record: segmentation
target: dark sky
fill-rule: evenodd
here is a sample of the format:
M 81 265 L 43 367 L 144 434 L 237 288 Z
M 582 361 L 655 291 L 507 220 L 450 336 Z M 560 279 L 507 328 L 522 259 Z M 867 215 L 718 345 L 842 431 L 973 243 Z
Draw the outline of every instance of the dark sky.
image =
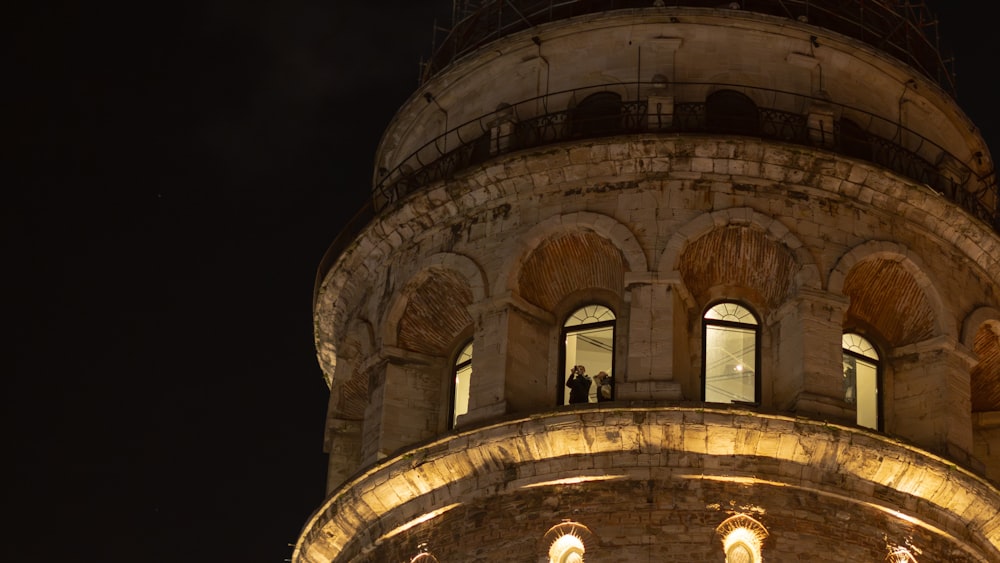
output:
M 417 84 L 418 61 L 429 53 L 435 16 L 444 24 L 452 6 L 447 0 L 431 2 L 244 2 L 209 0 L 191 5 L 25 4 L 3 24 L 6 52 L 13 59 L 5 78 L 5 201 L 2 214 L 9 351 L 3 372 L 5 430 L 12 448 L 5 457 L 13 474 L 3 505 L 9 521 L 1 560 L 114 562 L 280 562 L 288 558 L 301 527 L 323 498 L 325 473 L 322 435 L 327 396 L 313 349 L 311 303 L 315 271 L 323 252 L 368 193 L 373 153 L 384 125 Z M 999 112 L 993 108 L 998 49 L 986 17 L 942 4 L 943 35 L 957 57 L 959 100 L 997 150 Z

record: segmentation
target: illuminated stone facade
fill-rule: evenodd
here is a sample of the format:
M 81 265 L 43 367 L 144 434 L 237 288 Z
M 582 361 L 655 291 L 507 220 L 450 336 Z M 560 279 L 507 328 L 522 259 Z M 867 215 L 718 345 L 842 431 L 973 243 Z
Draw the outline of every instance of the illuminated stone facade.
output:
M 1000 561 L 1000 254 L 993 165 L 984 142 L 949 95 L 950 79 L 933 49 L 908 59 L 892 50 L 899 28 L 921 41 L 920 10 L 905 11 L 875 2 L 762 3 L 742 9 L 708 6 L 629 7 L 623 2 L 570 2 L 574 14 L 518 1 L 520 24 L 470 31 L 457 24 L 454 37 L 481 37 L 432 60 L 423 83 L 389 125 L 377 154 L 372 203 L 365 220 L 347 229 L 321 264 L 315 304 L 317 351 L 331 390 L 327 430 L 330 496 L 308 521 L 292 558 L 296 563 L 414 561 L 831 561 Z M 607 402 L 594 382 L 573 405 L 567 379 L 575 365 L 610 375 Z M 500 3 L 486 3 L 472 20 L 505 22 Z M 873 20 L 884 26 L 884 47 L 877 50 L 871 37 Z M 814 10 L 799 18 L 776 12 L 777 4 Z

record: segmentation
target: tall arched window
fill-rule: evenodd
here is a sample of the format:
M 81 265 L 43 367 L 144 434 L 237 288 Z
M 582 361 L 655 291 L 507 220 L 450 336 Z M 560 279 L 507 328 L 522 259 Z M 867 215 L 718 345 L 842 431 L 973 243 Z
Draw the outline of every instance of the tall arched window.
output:
M 759 374 L 757 369 L 758 361 L 760 326 L 756 316 L 746 307 L 734 302 L 722 302 L 711 307 L 703 316 L 703 400 L 709 402 L 733 402 L 758 404 L 760 400 Z
M 881 429 L 880 386 L 880 367 L 879 356 L 873 345 L 866 338 L 854 333 L 845 333 L 842 338 L 843 356 L 843 381 L 845 402 L 854 405 L 856 410 L 856 421 L 858 425 L 877 430 Z
M 472 373 L 472 366 L 473 342 L 469 341 L 462 349 L 458 355 L 455 362 L 453 372 L 453 377 L 450 425 L 455 428 L 459 416 L 467 413 L 470 393 L 470 381 Z
M 582 307 L 571 314 L 564 324 L 563 331 L 563 384 L 559 388 L 560 404 L 595 402 L 599 400 L 612 400 L 614 396 L 614 381 L 613 372 L 615 323 L 615 315 L 609 308 L 602 305 L 593 304 Z

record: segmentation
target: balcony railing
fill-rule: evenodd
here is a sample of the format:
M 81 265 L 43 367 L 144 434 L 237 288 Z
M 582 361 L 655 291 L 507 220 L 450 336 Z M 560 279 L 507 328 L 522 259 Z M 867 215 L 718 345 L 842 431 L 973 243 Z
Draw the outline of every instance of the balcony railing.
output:
M 904 62 L 938 84 L 954 97 L 955 87 L 952 60 L 942 56 L 936 20 L 921 0 L 743 0 L 736 2 L 712 0 L 493 0 L 466 14 L 455 14 L 461 19 L 454 24 L 423 66 L 422 79 L 427 80 L 457 59 L 496 39 L 546 23 L 582 15 L 624 9 L 688 7 L 734 9 L 782 17 L 825 28 L 862 41 Z
M 894 122 L 856 108 L 794 93 L 728 84 L 672 83 L 668 89 L 657 83 L 607 84 L 564 91 L 518 102 L 455 127 L 426 143 L 393 169 L 381 173 L 374 186 L 373 195 L 334 241 L 321 262 L 316 287 L 342 251 L 378 213 L 437 181 L 449 179 L 462 170 L 501 155 L 560 142 L 629 134 L 704 134 L 731 137 L 736 135 L 768 139 L 826 150 L 877 164 L 930 187 L 1000 233 L 1000 215 L 997 210 L 998 190 L 995 172 L 980 176 L 969 166 L 923 136 Z M 721 89 L 771 100 L 777 108 L 755 107 L 741 114 L 712 112 L 704 93 Z M 595 111 L 581 111 L 584 101 L 596 94 L 611 94 Z M 829 118 L 809 120 L 820 111 Z M 632 100 L 613 102 L 630 95 Z
M 374 211 L 378 211 L 433 182 L 452 177 L 456 172 L 502 154 L 543 145 L 586 138 L 626 134 L 670 133 L 739 134 L 820 148 L 871 162 L 931 187 L 995 229 L 1000 227 L 997 214 L 997 187 L 994 173 L 979 178 L 971 167 L 920 134 L 897 123 L 856 108 L 790 92 L 728 84 L 672 83 L 667 97 L 663 85 L 651 83 L 601 85 L 558 92 L 509 105 L 454 128 L 433 139 L 375 180 Z M 775 101 L 775 108 L 755 107 L 752 116 L 713 116 L 708 112 L 703 93 L 721 88 Z M 634 98 L 620 103 L 620 110 L 589 115 L 581 112 L 577 102 L 601 91 Z M 831 119 L 810 124 L 809 113 L 818 107 L 825 108 Z M 670 109 L 657 102 L 651 107 L 649 100 L 671 99 Z

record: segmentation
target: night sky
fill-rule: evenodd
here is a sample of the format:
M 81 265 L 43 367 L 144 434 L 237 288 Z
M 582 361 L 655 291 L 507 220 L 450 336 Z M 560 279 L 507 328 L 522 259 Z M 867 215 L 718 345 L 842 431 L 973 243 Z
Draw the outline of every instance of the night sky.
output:
M 325 460 L 321 443 L 327 396 L 313 348 L 311 302 L 316 269 L 325 249 L 368 195 L 373 156 L 381 131 L 417 84 L 418 62 L 429 54 L 434 20 L 447 23 L 451 2 L 244 2 L 208 0 L 199 3 L 150 5 L 25 3 L 5 23 L 4 134 L 3 246 L 8 351 L 2 376 L 8 469 L 3 506 L 9 521 L 0 557 L 3 561 L 168 562 L 280 562 L 289 558 L 300 529 L 324 496 Z M 996 32 L 981 14 L 939 1 L 944 42 L 955 53 L 960 104 L 983 131 L 995 154 L 1000 150 Z

